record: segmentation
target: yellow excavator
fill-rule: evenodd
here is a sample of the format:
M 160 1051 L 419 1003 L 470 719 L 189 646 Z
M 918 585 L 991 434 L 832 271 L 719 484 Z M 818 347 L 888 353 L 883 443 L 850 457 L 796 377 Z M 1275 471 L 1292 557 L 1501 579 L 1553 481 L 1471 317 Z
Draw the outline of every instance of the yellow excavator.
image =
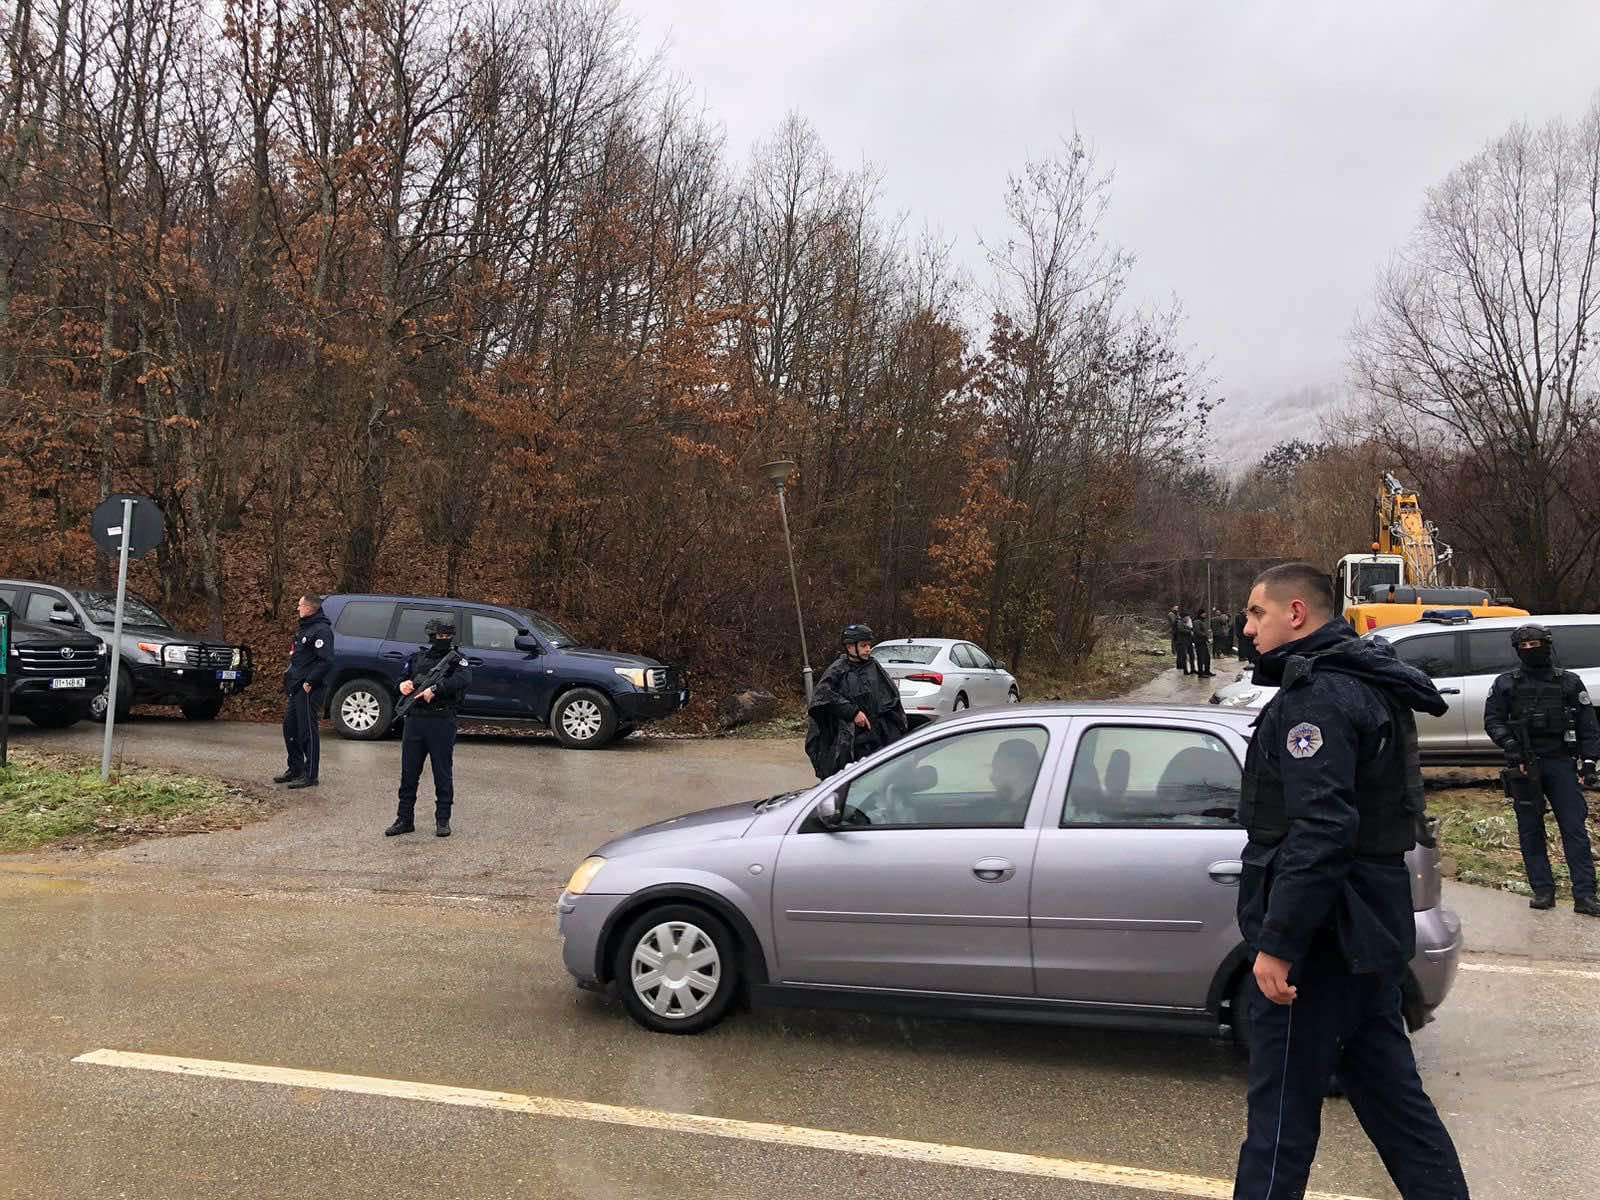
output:
M 1435 538 L 1437 527 L 1423 517 L 1416 493 L 1406 488 L 1391 472 L 1384 472 L 1374 507 L 1375 531 L 1370 554 L 1344 556 L 1333 571 L 1337 606 L 1358 633 L 1421 620 L 1425 615 L 1442 622 L 1467 621 L 1475 618 L 1530 615 L 1526 610 L 1511 606 L 1511 598 L 1494 596 L 1480 588 L 1442 586 L 1438 571 L 1454 554 L 1449 546 Z

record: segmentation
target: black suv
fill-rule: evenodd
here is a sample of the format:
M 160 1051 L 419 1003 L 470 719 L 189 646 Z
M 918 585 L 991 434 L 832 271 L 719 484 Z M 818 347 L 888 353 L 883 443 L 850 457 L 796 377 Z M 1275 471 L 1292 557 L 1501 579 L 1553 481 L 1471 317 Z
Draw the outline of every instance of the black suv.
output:
M 123 719 L 134 705 L 175 705 L 192 721 L 216 718 L 227 696 L 246 689 L 254 677 L 249 647 L 216 641 L 179 631 L 149 603 L 129 592 L 125 597 L 120 669 L 118 675 L 117 717 Z M 113 639 L 115 594 L 25 580 L 0 579 L 0 596 L 30 623 L 80 628 L 109 648 Z M 103 721 L 107 702 L 104 685 L 91 705 L 90 715 Z
M 76 631 L 21 621 L 6 601 L 4 589 L 0 587 L 0 609 L 10 616 L 9 645 L 6 664 L 13 713 L 26 716 L 36 725 L 46 728 L 66 728 L 87 716 L 91 702 L 107 688 L 110 661 L 102 642 Z
M 425 626 L 435 616 L 454 619 L 458 645 L 471 663 L 473 681 L 460 709 L 461 717 L 496 722 L 525 721 L 548 726 L 568 748 L 596 748 L 629 734 L 640 724 L 673 715 L 688 702 L 687 684 L 681 672 L 650 658 L 586 648 L 553 621 L 530 609 L 436 598 L 383 595 L 336 595 L 325 598 L 324 610 L 336 633 L 327 711 L 337 733 L 349 738 L 378 739 L 390 729 L 404 661 L 426 641 Z

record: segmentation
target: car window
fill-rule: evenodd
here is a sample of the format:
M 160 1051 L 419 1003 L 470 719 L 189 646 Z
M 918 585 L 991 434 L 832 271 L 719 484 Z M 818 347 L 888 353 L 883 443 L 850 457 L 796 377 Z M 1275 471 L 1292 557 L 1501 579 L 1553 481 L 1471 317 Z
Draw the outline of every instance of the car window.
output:
M 556 650 L 578 647 L 580 643 L 575 637 L 549 618 L 533 610 L 524 608 L 515 608 L 511 610 L 526 618 L 534 630 L 539 634 Z
M 387 637 L 395 607 L 394 602 L 382 601 L 349 601 L 342 607 L 335 625 L 336 632 L 344 637 L 382 639 Z
M 1466 633 L 1466 673 L 1474 675 L 1497 675 L 1516 668 L 1519 662 L 1508 631 L 1481 630 Z
M 450 610 L 436 608 L 402 607 L 393 640 L 421 645 L 427 642 L 426 626 L 429 621 L 440 618 L 454 620 L 456 614 Z
M 985 827 L 1022 828 L 1048 742 L 1047 730 L 1036 726 L 1008 726 L 961 733 L 910 749 L 851 781 L 844 799 L 845 824 L 865 827 L 966 828 Z
M 1080 740 L 1068 785 L 1062 819 L 1062 825 L 1225 827 L 1237 825 L 1242 768 L 1221 738 L 1199 730 L 1167 727 L 1103 725 L 1088 729 Z
M 6 611 L 13 611 L 17 596 L 17 589 L 13 588 L 0 588 L 0 603 Z
M 922 664 L 929 664 L 937 657 L 941 648 L 937 645 L 911 644 L 875 645 L 871 655 L 881 663 Z
M 1551 627 L 1556 664 L 1567 669 L 1579 669 L 1600 668 L 1600 625 L 1560 625 Z
M 29 622 L 43 624 L 48 623 L 53 609 L 57 601 L 57 596 L 35 591 L 28 594 L 25 610 L 22 615 L 22 619 Z
M 1403 639 L 1393 643 L 1397 657 L 1402 661 L 1417 667 L 1434 679 L 1459 676 L 1466 673 L 1461 668 L 1456 649 L 1456 633 L 1444 633 Z
M 956 665 L 963 668 L 973 669 L 977 665 L 968 646 L 964 644 L 959 644 L 952 649 L 951 658 Z
M 996 670 L 994 661 L 981 649 L 969 644 L 967 648 L 976 666 L 980 669 Z
M 473 612 L 469 614 L 468 638 L 465 645 L 478 649 L 515 651 L 515 640 L 518 635 L 518 628 L 505 619 L 485 613 Z

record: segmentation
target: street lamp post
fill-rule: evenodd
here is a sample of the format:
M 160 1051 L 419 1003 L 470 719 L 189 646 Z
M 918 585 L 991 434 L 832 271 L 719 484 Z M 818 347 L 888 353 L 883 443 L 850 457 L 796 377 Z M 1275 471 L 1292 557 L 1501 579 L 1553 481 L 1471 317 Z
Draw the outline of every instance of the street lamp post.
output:
M 791 538 L 787 519 L 785 493 L 786 485 L 796 466 L 792 460 L 779 460 L 762 465 L 761 469 L 776 490 L 794 597 L 802 655 L 804 688 L 808 705 L 813 694 L 813 672 L 810 664 Z

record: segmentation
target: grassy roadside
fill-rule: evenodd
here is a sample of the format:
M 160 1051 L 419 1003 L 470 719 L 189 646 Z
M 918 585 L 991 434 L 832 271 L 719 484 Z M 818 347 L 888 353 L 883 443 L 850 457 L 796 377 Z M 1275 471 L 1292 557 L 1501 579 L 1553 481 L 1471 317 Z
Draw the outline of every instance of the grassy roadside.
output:
M 1440 820 L 1440 849 L 1447 877 L 1522 895 L 1529 895 L 1510 801 L 1504 797 L 1496 771 L 1427 771 L 1428 811 Z M 1570 896 L 1570 878 L 1563 856 L 1559 832 L 1552 817 L 1546 812 L 1547 842 L 1559 896 Z M 1600 823 L 1593 814 L 1589 820 L 1591 842 L 1600 842 Z
M 12 754 L 9 765 L 0 769 L 0 851 L 100 849 L 145 838 L 235 828 L 266 815 L 269 806 L 223 781 L 126 766 L 108 783 L 100 782 L 98 764 L 71 757 L 26 751 Z

